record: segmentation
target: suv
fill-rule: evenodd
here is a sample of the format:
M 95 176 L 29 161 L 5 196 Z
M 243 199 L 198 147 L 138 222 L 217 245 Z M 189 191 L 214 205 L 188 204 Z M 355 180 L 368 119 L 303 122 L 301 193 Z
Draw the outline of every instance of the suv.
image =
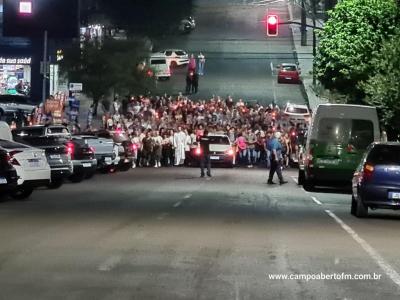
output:
M 168 49 L 159 52 L 154 55 L 164 56 L 167 62 L 167 65 L 173 68 L 174 67 L 188 64 L 189 62 L 189 58 L 187 52 L 183 50 L 175 49 Z
M 29 98 L 25 96 L 11 95 L 0 95 L 0 118 L 4 115 L 8 115 L 17 114 L 15 113 L 21 112 L 24 114 L 32 114 L 36 106 L 35 104 L 31 102 Z
M 64 139 L 53 136 L 29 137 L 25 137 L 20 134 L 22 130 L 13 131 L 14 140 L 23 144 L 42 149 L 45 151 L 47 159 L 51 169 L 51 182 L 49 186 L 51 188 L 59 188 L 63 183 L 64 179 L 70 177 L 73 172 L 73 167 L 70 154 L 67 147 L 64 142 Z

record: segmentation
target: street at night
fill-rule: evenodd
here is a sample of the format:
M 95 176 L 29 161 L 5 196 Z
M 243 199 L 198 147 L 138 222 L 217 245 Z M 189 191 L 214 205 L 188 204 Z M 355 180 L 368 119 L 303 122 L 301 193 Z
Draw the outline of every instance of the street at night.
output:
M 140 169 L 108 176 L 100 175 L 79 185 L 67 184 L 57 191 L 43 190 L 36 192 L 29 201 L 1 203 L 0 236 L 2 241 L 0 249 L 0 281 L 1 299 L 280 299 L 398 299 L 398 274 L 389 273 L 400 268 L 397 250 L 400 246 L 397 237 L 398 214 L 383 212 L 373 213 L 369 220 L 359 220 L 350 215 L 350 196 L 346 190 L 322 190 L 308 194 L 294 182 L 295 172 L 287 171 L 284 176 L 290 180 L 286 186 L 267 186 L 265 169 L 215 169 L 211 179 L 199 178 L 198 170 L 193 168 L 167 168 L 161 169 Z M 381 280 L 273 280 L 268 277 L 272 274 L 320 274 L 380 274 Z M 342 220 L 353 232 L 345 231 L 335 218 Z M 369 246 L 370 254 L 363 248 Z
M 0 300 L 148 300 L 221 300 L 308 299 L 351 300 L 400 299 L 399 221 L 400 212 L 400 0 L 39 0 L 0 0 Z

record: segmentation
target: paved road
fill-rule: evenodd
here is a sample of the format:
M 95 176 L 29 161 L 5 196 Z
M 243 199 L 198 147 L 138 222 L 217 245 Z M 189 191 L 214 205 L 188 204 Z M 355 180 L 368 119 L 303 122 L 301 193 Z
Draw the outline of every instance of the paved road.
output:
M 398 250 L 400 246 L 398 230 L 400 218 L 398 214 L 387 211 L 372 213 L 372 218 L 364 220 L 354 218 L 349 213 L 349 195 L 344 191 L 326 190 L 308 194 L 294 183 L 295 171 L 286 172 L 289 183 L 284 186 L 266 184 L 265 169 L 216 169 L 212 179 L 200 179 L 198 169 L 176 168 L 152 169 L 148 168 L 109 175 L 99 175 L 78 185 L 66 184 L 58 190 L 37 190 L 28 202 L 11 201 L 0 204 L 0 299 L 120 299 L 398 299 L 400 295 Z M 271 280 L 269 274 L 380 274 L 381 280 Z
M 168 37 L 158 42 L 158 48 L 180 48 L 197 55 L 201 50 L 206 56 L 205 76 L 200 77 L 199 86 L 199 93 L 191 98 L 208 98 L 214 94 L 224 97 L 230 93 L 235 99 L 257 100 L 262 104 L 274 102 L 284 104 L 289 101 L 295 103 L 305 103 L 299 85 L 281 84 L 276 84 L 276 65 L 283 62 L 294 62 L 292 36 L 287 25 L 281 25 L 279 37 L 266 38 L 265 25 L 264 21 L 267 9 L 272 13 L 278 14 L 282 22 L 288 20 L 288 10 L 286 1 L 233 1 L 219 0 L 215 1 L 199 0 L 195 2 L 194 12 L 197 27 L 191 34 L 182 36 Z M 185 81 L 186 67 L 175 69 L 171 80 L 157 83 L 160 92 L 178 93 L 185 90 Z

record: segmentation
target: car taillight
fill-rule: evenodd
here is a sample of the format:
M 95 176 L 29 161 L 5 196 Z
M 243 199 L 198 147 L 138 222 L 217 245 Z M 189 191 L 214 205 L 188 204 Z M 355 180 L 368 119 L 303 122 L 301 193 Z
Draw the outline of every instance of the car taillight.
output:
M 201 148 L 197 147 L 199 148 L 196 148 L 195 153 L 197 155 L 201 155 Z
M 14 150 L 16 151 L 12 151 L 7 154 L 7 158 L 8 162 L 12 165 L 20 166 L 20 164 L 14 156 L 17 154 L 22 152 L 23 151 Z
M 313 151 L 311 147 L 305 157 L 305 165 L 306 163 L 309 167 L 313 167 Z
M 374 170 L 374 166 L 367 163 L 364 166 L 362 173 L 362 180 L 364 181 L 368 181 L 372 178 Z
M 72 159 L 75 151 L 75 147 L 73 143 L 69 142 L 70 143 L 67 143 L 66 147 L 67 147 L 66 149 L 68 156 L 69 154 Z

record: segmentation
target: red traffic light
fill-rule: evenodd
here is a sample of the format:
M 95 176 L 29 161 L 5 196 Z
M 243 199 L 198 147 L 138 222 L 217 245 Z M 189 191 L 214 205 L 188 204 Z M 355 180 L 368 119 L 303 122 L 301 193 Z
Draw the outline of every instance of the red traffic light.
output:
M 270 36 L 276 36 L 278 35 L 278 31 L 279 23 L 278 16 L 276 15 L 268 15 L 267 18 L 267 35 Z

